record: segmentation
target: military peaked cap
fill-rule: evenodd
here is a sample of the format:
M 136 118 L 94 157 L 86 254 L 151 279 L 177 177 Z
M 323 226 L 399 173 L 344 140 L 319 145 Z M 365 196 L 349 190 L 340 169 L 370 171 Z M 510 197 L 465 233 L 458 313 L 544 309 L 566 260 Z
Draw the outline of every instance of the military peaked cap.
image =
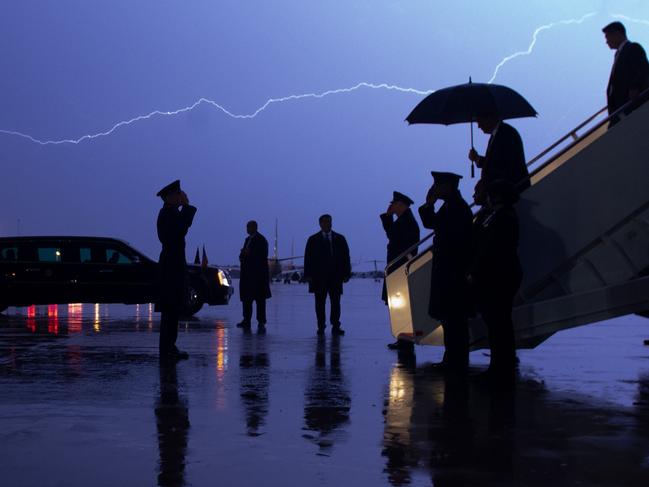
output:
M 162 198 L 163 198 L 167 195 L 173 193 L 177 193 L 181 191 L 180 182 L 180 180 L 176 180 L 164 187 L 155 195 Z
M 462 176 L 454 173 L 448 172 L 431 171 L 431 174 L 435 182 L 440 183 L 449 182 L 457 187 Z
M 399 191 L 394 191 L 393 193 L 393 197 L 392 201 L 395 202 L 402 202 L 408 205 L 410 205 L 414 204 L 414 201 L 410 198 L 402 193 L 398 192 Z

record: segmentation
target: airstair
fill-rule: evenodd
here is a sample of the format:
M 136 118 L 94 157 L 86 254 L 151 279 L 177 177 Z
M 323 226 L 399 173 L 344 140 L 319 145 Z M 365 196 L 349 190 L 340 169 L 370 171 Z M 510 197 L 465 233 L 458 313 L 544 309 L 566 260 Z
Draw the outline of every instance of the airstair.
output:
M 609 117 L 603 119 L 604 108 L 595 114 L 530 161 L 531 186 L 523 192 L 517 205 L 520 227 L 519 253 L 524 271 L 524 278 L 512 312 L 518 348 L 533 348 L 558 331 L 632 313 L 645 314 L 649 309 L 649 103 L 645 103 L 609 129 Z M 443 345 L 442 327 L 428 315 L 432 251 L 429 247 L 397 268 L 386 266 L 386 276 L 392 333 L 396 338 L 407 339 L 423 345 Z M 476 349 L 488 347 L 486 329 L 480 318 L 470 322 L 471 348 Z M 432 234 L 417 244 L 421 249 Z

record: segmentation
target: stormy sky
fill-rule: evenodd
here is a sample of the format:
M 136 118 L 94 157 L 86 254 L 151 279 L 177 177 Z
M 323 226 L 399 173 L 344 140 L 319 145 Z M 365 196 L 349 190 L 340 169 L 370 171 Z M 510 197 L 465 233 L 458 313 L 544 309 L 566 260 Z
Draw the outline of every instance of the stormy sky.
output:
M 261 230 L 271 241 L 275 218 L 279 220 L 280 256 L 290 255 L 292 240 L 300 256 L 307 236 L 317 230 L 317 215 L 328 211 L 334 218 L 334 228 L 348 237 L 354 262 L 385 258 L 385 239 L 378 216 L 386 207 L 393 190 L 404 192 L 420 204 L 430 183 L 430 169 L 463 173 L 462 192 L 470 200 L 473 185 L 466 156 L 469 146 L 469 126 L 407 126 L 403 119 L 427 91 L 472 80 L 505 84 L 521 92 L 539 112 L 539 118 L 513 122 L 524 138 L 528 159 L 605 104 L 605 91 L 613 54 L 605 45 L 601 27 L 618 18 L 626 24 L 629 37 L 649 47 L 649 2 L 641 1 L 538 0 L 534 1 L 340 0 L 216 0 L 121 0 L 17 1 L 0 5 L 0 63 L 0 161 L 2 172 L 0 235 L 97 235 L 123 238 L 154 258 L 159 251 L 154 222 L 161 202 L 154 196 L 160 187 L 178 177 L 199 211 L 188 238 L 188 258 L 196 246 L 206 244 L 211 263 L 236 263 L 247 219 L 258 219 Z M 488 138 L 477 131 L 476 146 L 482 152 Z M 331 90 L 342 90 L 320 96 L 289 98 L 293 95 L 322 94 Z M 185 111 L 202 98 L 213 101 Z M 178 114 L 145 116 L 156 110 Z M 387 84 L 400 89 L 365 86 Z M 143 115 L 139 120 L 112 128 Z

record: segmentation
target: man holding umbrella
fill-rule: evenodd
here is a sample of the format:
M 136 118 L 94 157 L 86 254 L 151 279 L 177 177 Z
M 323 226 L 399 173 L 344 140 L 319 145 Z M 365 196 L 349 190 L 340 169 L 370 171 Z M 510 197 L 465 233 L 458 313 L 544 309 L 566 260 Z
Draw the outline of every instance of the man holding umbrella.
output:
M 477 115 L 477 126 L 485 133 L 490 135 L 486 152 L 483 157 L 473 148 L 469 151 L 468 158 L 482 170 L 481 178 L 487 186 L 498 179 L 508 181 L 516 187 L 520 192 L 530 186 L 529 173 L 527 169 L 522 140 L 517 130 L 505 122 L 495 113 L 488 113 Z
M 472 246 L 472 213 L 468 205 L 459 192 L 458 185 L 461 176 L 453 173 L 431 171 L 434 182 L 427 195 L 425 204 L 418 209 L 424 227 L 435 231 L 433 242 L 433 254 L 429 308 L 429 315 L 441 322 L 444 333 L 445 352 L 442 365 L 444 369 L 463 371 L 468 367 L 469 341 L 468 330 L 469 300 L 466 277 L 471 262 Z M 438 211 L 434 210 L 437 199 L 444 202 Z
M 406 119 L 411 124 L 440 124 L 449 125 L 459 123 L 470 123 L 471 147 L 469 158 L 472 162 L 471 169 L 473 177 L 474 162 L 482 169 L 482 178 L 486 184 L 496 180 L 506 180 L 516 185 L 519 192 L 530 185 L 521 138 L 517 131 L 502 120 L 537 116 L 536 111 L 519 93 L 505 86 L 487 83 L 473 83 L 470 79 L 469 83 L 440 89 L 430 94 L 415 107 Z M 491 136 L 485 156 L 480 156 L 473 148 L 473 121 L 477 121 L 480 128 Z

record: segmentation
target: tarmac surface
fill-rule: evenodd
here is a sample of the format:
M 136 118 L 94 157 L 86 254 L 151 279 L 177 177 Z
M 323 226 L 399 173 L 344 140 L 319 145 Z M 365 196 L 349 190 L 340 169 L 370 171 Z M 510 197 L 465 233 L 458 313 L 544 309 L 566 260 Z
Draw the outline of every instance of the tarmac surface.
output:
M 417 348 L 417 363 L 399 362 L 397 355 L 384 347 L 391 339 L 386 308 L 380 300 L 381 283 L 352 279 L 344 291 L 342 321 L 347 334 L 340 338 L 316 338 L 313 298 L 302 284 L 273 284 L 265 336 L 236 329 L 241 308 L 236 294 L 229 306 L 205 307 L 194 320 L 181 323 L 178 345 L 191 356 L 173 366 L 159 364 L 157 350 L 159 316 L 150 306 L 98 305 L 88 304 L 11 308 L 0 317 L 0 476 L 2 486 L 301 486 L 306 485 L 561 486 L 649 486 L 649 348 L 642 344 L 649 335 L 649 320 L 628 317 L 561 332 L 534 350 L 520 351 L 521 376 L 515 391 L 494 390 L 474 378 L 489 362 L 484 350 L 473 352 L 469 380 L 446 379 L 429 366 L 441 358 L 441 348 Z

